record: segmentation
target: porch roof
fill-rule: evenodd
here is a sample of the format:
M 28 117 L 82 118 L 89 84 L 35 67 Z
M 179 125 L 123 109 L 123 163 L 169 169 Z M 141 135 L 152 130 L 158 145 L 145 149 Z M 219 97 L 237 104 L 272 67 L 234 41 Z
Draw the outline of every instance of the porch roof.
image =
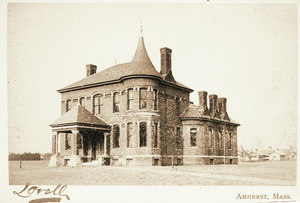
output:
M 95 116 L 82 106 L 79 104 L 75 106 L 70 110 L 61 116 L 55 121 L 51 124 L 49 125 L 53 128 L 55 127 L 68 126 L 72 126 L 76 125 L 81 126 L 90 126 L 95 127 L 110 128 L 111 126 L 110 124 L 103 120 Z

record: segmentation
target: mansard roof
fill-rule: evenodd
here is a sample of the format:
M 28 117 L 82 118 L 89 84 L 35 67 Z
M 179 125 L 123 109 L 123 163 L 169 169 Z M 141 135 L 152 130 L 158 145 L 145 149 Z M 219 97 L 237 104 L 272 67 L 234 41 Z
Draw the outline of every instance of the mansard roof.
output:
M 64 126 L 75 125 L 73 124 L 79 125 L 77 124 L 84 125 L 94 126 L 101 127 L 110 127 L 110 124 L 103 120 L 95 116 L 89 112 L 89 111 L 79 104 L 77 104 L 77 105 L 67 112 L 60 117 L 50 125 L 51 127 Z
M 120 64 L 115 65 L 111 67 L 89 76 L 79 81 L 69 85 L 63 88 L 58 90 L 60 93 L 73 90 L 97 86 L 112 83 L 119 82 L 126 78 L 131 77 L 150 77 L 158 79 L 168 84 L 177 86 L 177 87 L 185 89 L 192 92 L 193 90 L 186 86 L 176 81 L 172 82 L 163 80 L 165 79 L 158 73 L 152 63 L 148 55 L 144 42 L 144 37 L 140 36 L 137 48 L 133 58 L 132 58 L 131 62 Z
M 226 112 L 224 117 L 222 117 L 219 111 L 217 111 L 209 113 L 209 112 L 206 106 L 205 109 L 204 109 L 199 106 L 192 104 L 190 104 L 188 108 L 183 112 L 181 116 L 180 115 L 181 120 L 209 120 L 219 122 L 224 122 L 233 124 L 238 126 L 241 125 L 228 116 L 227 112 Z

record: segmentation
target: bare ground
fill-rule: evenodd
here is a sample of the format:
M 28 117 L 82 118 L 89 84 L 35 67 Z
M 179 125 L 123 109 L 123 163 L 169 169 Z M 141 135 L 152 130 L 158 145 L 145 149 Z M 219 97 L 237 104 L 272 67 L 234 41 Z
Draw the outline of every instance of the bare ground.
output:
M 52 168 L 48 166 L 48 161 L 23 161 L 20 169 L 18 161 L 11 161 L 9 164 L 9 185 L 25 185 L 26 182 L 36 185 L 55 185 L 59 184 L 76 185 L 171 185 L 195 185 L 202 186 L 225 185 L 256 185 L 265 186 L 270 185 L 292 186 L 296 185 L 296 161 L 261 162 L 249 163 L 241 163 L 238 165 L 212 165 L 190 166 L 177 166 L 173 168 L 169 166 L 125 167 L 102 166 L 79 166 L 75 167 L 61 166 Z

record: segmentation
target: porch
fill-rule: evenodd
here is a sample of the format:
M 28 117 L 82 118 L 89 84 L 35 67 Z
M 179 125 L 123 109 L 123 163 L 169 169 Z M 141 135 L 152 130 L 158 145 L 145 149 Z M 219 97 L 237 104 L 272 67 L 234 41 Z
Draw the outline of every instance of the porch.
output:
M 110 125 L 101 119 L 93 115 L 83 107 L 79 104 L 63 115 L 53 123 L 50 125 L 52 128 L 52 155 L 50 161 L 49 166 L 65 165 L 72 166 L 88 163 L 97 163 L 100 165 L 109 165 L 110 163 Z

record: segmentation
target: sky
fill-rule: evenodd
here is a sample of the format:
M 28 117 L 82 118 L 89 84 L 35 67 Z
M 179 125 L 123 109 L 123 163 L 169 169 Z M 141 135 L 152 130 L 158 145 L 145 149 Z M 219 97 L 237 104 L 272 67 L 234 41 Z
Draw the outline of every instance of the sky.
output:
M 242 125 L 238 128 L 238 144 L 248 148 L 264 148 L 270 146 L 277 148 L 287 148 L 291 145 L 295 146 L 297 141 L 297 83 L 298 77 L 297 42 L 297 5 L 281 4 L 229 4 L 163 3 L 105 3 L 47 3 L 10 3 L 8 7 L 7 36 L 7 80 L 8 114 L 8 150 L 15 153 L 28 152 L 51 152 L 51 129 L 49 125 L 60 116 L 60 95 L 56 90 L 84 78 L 86 64 L 96 64 L 99 71 L 118 63 L 129 62 L 133 57 L 138 41 L 141 18 L 143 22 L 143 34 L 147 51 L 157 71 L 160 71 L 160 47 L 168 47 L 172 49 L 172 71 L 175 79 L 193 89 L 191 100 L 198 105 L 198 91 L 203 91 L 227 98 L 227 110 L 230 117 Z

